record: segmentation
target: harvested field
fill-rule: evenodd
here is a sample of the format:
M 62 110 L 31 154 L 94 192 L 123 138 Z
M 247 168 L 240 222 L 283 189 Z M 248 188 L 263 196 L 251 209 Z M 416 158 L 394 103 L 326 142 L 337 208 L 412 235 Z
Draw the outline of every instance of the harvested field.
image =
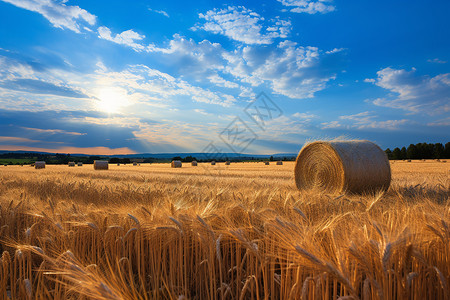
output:
M 450 273 L 450 164 L 433 161 L 391 162 L 392 182 L 388 192 L 363 195 L 328 194 L 312 190 L 299 192 L 294 183 L 294 162 L 285 162 L 281 166 L 258 163 L 232 164 L 226 167 L 222 164 L 198 163 L 197 168 L 189 165 L 176 169 L 167 164 L 143 164 L 139 167 L 110 165 L 108 171 L 98 172 L 90 164 L 75 168 L 49 165 L 43 170 L 13 166 L 0 170 L 0 267 L 0 299 L 178 299 L 337 299 L 341 297 L 360 299 L 449 299 Z

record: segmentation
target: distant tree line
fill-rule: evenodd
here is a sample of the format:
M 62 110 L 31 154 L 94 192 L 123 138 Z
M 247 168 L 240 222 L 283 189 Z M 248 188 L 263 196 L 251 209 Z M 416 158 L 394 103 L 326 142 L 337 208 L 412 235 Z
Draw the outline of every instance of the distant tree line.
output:
M 30 164 L 36 161 L 44 161 L 48 164 L 66 164 L 71 161 L 80 162 L 88 164 L 92 164 L 95 160 L 106 159 L 99 156 L 76 156 L 69 154 L 56 154 L 34 153 L 13 152 L 7 153 L 0 154 L 0 160 L 3 164 L 16 165 Z
M 388 148 L 385 151 L 387 155 L 390 160 L 415 159 L 450 159 L 450 142 L 446 142 L 445 146 L 441 143 L 430 144 L 426 143 L 411 144 L 407 147 L 398 148 L 398 147 L 392 150 Z
M 131 160 L 128 158 L 118 158 L 114 157 L 109 159 L 109 163 L 122 163 L 124 164 L 131 163 Z

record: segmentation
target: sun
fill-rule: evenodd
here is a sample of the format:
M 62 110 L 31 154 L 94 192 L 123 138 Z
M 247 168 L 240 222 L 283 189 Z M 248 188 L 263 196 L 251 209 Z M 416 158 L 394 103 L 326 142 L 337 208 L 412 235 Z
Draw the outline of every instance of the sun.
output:
M 98 101 L 96 105 L 98 109 L 104 112 L 109 113 L 117 113 L 121 111 L 125 107 L 129 105 L 128 95 L 127 95 L 126 91 L 121 88 L 115 87 L 109 87 L 105 88 L 101 88 L 99 92 L 97 97 Z

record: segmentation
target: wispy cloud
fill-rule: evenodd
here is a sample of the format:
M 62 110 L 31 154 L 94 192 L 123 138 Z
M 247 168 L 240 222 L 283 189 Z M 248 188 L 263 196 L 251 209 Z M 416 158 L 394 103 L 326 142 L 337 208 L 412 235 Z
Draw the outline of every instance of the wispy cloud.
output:
M 440 119 L 436 120 L 427 124 L 427 126 L 438 127 L 450 127 L 450 117 L 446 117 L 448 118 Z
M 35 128 L 25 127 L 21 127 L 21 128 L 32 131 L 40 133 L 55 134 L 64 134 L 78 136 L 86 135 L 87 133 L 72 132 L 59 129 L 45 129 Z
M 77 6 L 72 6 L 64 4 L 67 1 L 43 0 L 0 0 L 27 10 L 39 13 L 44 17 L 55 27 L 63 29 L 66 28 L 75 32 L 80 33 L 83 28 L 87 25 L 93 26 L 96 22 L 96 16 Z
M 7 142 L 12 142 L 29 143 L 40 143 L 41 141 L 29 139 L 29 138 L 16 137 L 6 136 L 0 136 L 0 143 Z M 0 146 L 1 148 L 1 144 Z
M 414 68 L 410 71 L 402 69 L 395 69 L 388 67 L 377 72 L 378 77 L 375 79 L 374 84 L 389 91 L 391 94 L 386 97 L 380 98 L 373 100 L 374 105 L 406 110 L 415 113 L 440 114 L 445 113 L 450 111 L 450 73 L 440 74 L 433 77 L 422 75 L 417 75 Z
M 238 88 L 239 86 L 237 83 L 229 81 L 221 77 L 217 74 L 215 74 L 208 77 L 209 81 L 213 83 L 218 86 L 222 87 L 231 88 Z
M 34 79 L 16 79 L 10 80 L 0 81 L 0 87 L 2 88 L 19 91 L 22 91 L 34 94 L 40 94 L 61 96 L 75 98 L 88 98 L 88 96 L 79 91 L 77 91 L 72 88 L 65 86 L 48 82 L 43 81 Z
M 321 123 L 321 129 L 356 129 L 358 130 L 369 129 L 398 130 L 400 126 L 412 122 L 406 119 L 394 120 L 379 120 L 379 117 L 368 111 L 350 115 L 344 115 L 339 117 L 339 120 L 335 120 L 328 122 Z
M 148 8 L 149 11 L 157 13 L 162 15 L 168 18 L 170 17 L 168 13 L 167 12 L 163 10 L 159 10 Z
M 202 24 L 198 24 L 192 28 L 195 30 L 200 29 L 217 34 L 222 34 L 233 40 L 249 44 L 271 44 L 277 38 L 286 38 L 290 32 L 292 23 L 288 20 L 284 20 L 277 18 L 267 21 L 261 16 L 255 12 L 242 6 L 237 7 L 233 6 L 228 6 L 227 8 L 210 10 L 205 13 L 199 14 L 199 17 L 206 21 Z
M 194 101 L 198 102 L 228 106 L 232 105 L 236 100 L 233 96 L 226 94 L 209 90 L 198 86 L 192 85 L 182 79 L 176 78 L 168 74 L 155 69 L 150 68 L 144 65 L 132 65 L 120 72 L 114 72 L 98 70 L 94 77 L 98 78 L 97 82 L 104 82 L 111 86 L 120 87 L 125 89 L 131 93 L 139 93 L 143 95 L 156 96 L 164 98 L 168 98 L 176 96 L 188 96 Z
M 136 152 L 126 147 L 119 148 L 97 147 L 73 147 L 67 146 L 55 148 L 32 147 L 28 146 L 8 145 L 0 145 L 0 150 L 11 151 L 30 151 L 37 152 L 60 153 L 76 154 L 97 155 L 117 155 L 136 154 Z
M 123 31 L 122 33 L 113 35 L 111 31 L 108 27 L 104 26 L 100 26 L 98 29 L 98 37 L 115 43 L 128 46 L 138 52 L 145 50 L 145 46 L 144 46 L 138 42 L 142 40 L 146 37 L 132 30 Z
M 438 58 L 433 58 L 435 59 L 428 59 L 427 62 L 441 64 L 445 64 L 448 62 L 443 60 L 442 60 Z
M 284 6 L 289 7 L 291 12 L 300 13 L 316 14 L 317 13 L 327 13 L 335 10 L 335 6 L 331 4 L 334 0 L 278 0 L 278 2 L 281 2 Z

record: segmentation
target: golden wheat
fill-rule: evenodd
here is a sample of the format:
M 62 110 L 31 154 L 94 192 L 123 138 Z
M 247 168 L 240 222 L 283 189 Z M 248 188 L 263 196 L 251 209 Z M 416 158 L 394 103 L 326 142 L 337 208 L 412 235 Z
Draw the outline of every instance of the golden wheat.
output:
M 169 164 L 142 164 L 141 168 L 110 166 L 111 172 L 97 172 L 88 166 L 68 169 L 64 166 L 47 165 L 45 171 L 14 166 L 0 170 L 0 298 L 29 299 L 318 299 L 448 299 L 450 276 L 450 208 L 448 196 L 450 168 L 441 162 L 413 162 L 392 165 L 393 182 L 388 192 L 366 195 L 329 194 L 311 191 L 300 192 L 295 187 L 293 176 L 294 163 L 286 162 L 281 166 L 254 163 L 229 165 L 226 170 L 208 166 L 193 168 L 171 169 Z

